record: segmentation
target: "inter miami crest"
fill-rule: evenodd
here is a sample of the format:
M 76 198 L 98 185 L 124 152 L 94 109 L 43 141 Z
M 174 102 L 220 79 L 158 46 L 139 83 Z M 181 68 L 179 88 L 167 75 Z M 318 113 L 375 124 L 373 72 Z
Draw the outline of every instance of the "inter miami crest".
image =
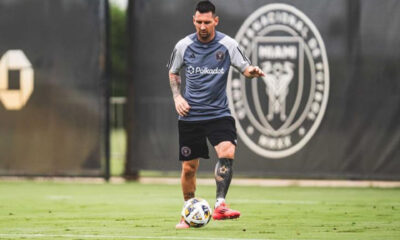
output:
M 270 158 L 282 158 L 295 153 L 305 146 L 310 140 L 316 131 L 322 120 L 328 100 L 329 86 L 329 72 L 327 55 L 323 41 L 316 27 L 306 15 L 292 6 L 284 4 L 269 4 L 257 10 L 246 19 L 236 36 L 236 40 L 255 65 L 259 66 L 265 73 L 265 77 L 246 79 L 238 71 L 231 69 L 228 79 L 228 94 L 231 110 L 237 121 L 237 127 L 239 135 L 245 144 L 259 155 Z
M 224 59 L 225 55 L 223 51 L 217 51 L 216 54 L 216 58 L 218 61 L 222 61 Z

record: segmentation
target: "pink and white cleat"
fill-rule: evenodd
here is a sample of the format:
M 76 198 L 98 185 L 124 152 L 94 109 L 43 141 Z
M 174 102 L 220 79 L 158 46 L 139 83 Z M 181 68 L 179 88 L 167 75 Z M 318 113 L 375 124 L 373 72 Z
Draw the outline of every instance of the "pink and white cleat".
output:
M 177 229 L 186 229 L 191 227 L 185 222 L 185 221 L 183 217 L 182 217 L 180 221 L 175 227 Z

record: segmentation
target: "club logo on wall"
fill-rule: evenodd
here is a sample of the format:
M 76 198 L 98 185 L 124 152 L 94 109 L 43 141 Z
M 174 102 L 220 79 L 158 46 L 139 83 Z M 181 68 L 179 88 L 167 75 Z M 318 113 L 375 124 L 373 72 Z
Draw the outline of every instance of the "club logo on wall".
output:
M 30 62 L 22 50 L 9 50 L 4 54 L 0 60 L 0 100 L 3 104 L 7 110 L 18 110 L 22 109 L 29 99 L 33 91 L 34 87 L 34 72 L 32 66 Z M 11 76 L 12 75 L 16 76 L 16 79 L 12 79 Z M 13 83 L 9 80 L 12 80 L 17 83 Z
M 237 127 L 239 135 L 246 145 L 257 154 L 269 158 L 282 158 L 294 154 L 305 146 L 310 140 L 319 126 L 324 114 L 328 100 L 329 88 L 329 74 L 328 61 L 324 43 L 316 27 L 304 13 L 292 6 L 284 4 L 269 4 L 258 9 L 246 19 L 235 37 L 240 46 L 251 59 L 253 65 L 258 65 L 267 75 L 261 78 L 246 79 L 237 71 L 231 68 L 228 79 L 228 96 L 232 113 L 237 120 Z

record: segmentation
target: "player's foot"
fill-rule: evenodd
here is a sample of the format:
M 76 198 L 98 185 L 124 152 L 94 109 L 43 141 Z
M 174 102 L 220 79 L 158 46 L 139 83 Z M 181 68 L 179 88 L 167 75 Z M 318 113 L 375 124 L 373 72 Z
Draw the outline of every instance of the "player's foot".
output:
M 177 230 L 178 229 L 186 229 L 190 227 L 184 220 L 184 218 L 182 217 L 179 223 L 175 226 Z
M 218 207 L 214 209 L 213 215 L 213 219 L 216 220 L 234 219 L 240 217 L 240 212 L 235 210 L 230 209 L 225 203 L 221 203 Z

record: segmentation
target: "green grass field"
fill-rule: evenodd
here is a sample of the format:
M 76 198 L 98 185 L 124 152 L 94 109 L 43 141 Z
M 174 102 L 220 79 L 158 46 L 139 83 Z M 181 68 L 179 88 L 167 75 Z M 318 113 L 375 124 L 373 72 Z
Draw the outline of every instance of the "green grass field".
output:
M 400 240 L 400 189 L 352 188 L 311 188 L 289 187 L 264 187 L 232 186 L 228 198 L 231 207 L 242 211 L 242 216 L 239 220 L 211 221 L 205 228 L 182 230 L 175 230 L 173 226 L 177 223 L 182 205 L 180 185 L 146 185 L 137 183 L 115 184 L 96 184 L 41 182 L 4 182 L 0 183 L 0 239 L 342 239 L 359 239 Z M 198 196 L 207 199 L 213 206 L 215 187 L 199 185 L 197 192 Z

